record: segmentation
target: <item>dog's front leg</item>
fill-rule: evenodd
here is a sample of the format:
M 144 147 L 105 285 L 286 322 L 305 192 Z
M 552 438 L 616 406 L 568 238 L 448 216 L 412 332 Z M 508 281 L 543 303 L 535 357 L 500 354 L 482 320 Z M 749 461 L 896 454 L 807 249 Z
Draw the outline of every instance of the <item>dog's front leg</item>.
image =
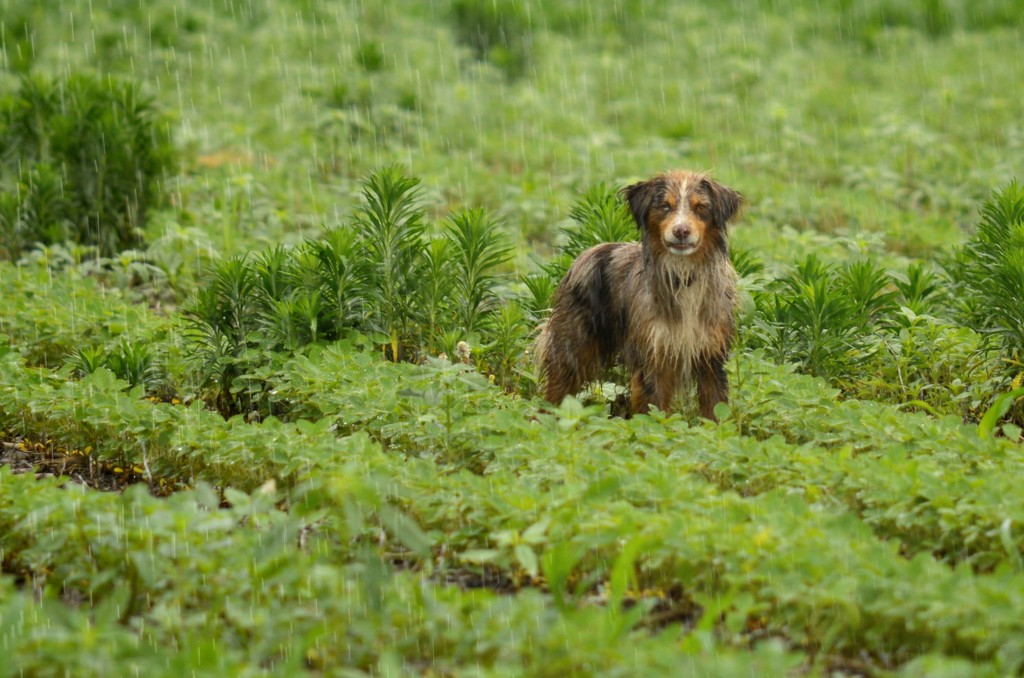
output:
M 678 384 L 678 376 L 671 373 L 665 372 L 656 375 L 642 370 L 633 370 L 630 383 L 631 409 L 631 414 L 640 414 L 647 413 L 652 404 L 663 412 L 668 412 Z
M 728 401 L 728 381 L 725 369 L 725 356 L 716 356 L 703 360 L 698 360 L 696 367 L 698 382 L 698 397 L 702 417 L 717 421 L 714 411 L 715 404 Z

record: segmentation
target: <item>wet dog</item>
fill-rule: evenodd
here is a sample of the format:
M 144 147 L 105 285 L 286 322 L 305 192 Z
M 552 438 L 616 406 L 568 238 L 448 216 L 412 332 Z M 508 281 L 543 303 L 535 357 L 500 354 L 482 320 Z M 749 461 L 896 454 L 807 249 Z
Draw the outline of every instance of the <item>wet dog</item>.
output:
M 556 290 L 553 308 L 537 339 L 536 354 L 546 400 L 555 404 L 603 375 L 608 366 L 622 361 L 630 372 L 630 414 L 645 413 L 651 405 L 667 412 L 679 387 L 696 380 L 701 415 L 714 420 L 714 405 L 728 400 L 728 382 L 724 367 L 735 330 L 736 275 L 728 253 L 727 228 L 743 203 L 742 195 L 701 173 L 675 170 L 629 186 L 621 191 L 642 235 L 640 243 L 604 243 L 586 250 L 577 258 Z

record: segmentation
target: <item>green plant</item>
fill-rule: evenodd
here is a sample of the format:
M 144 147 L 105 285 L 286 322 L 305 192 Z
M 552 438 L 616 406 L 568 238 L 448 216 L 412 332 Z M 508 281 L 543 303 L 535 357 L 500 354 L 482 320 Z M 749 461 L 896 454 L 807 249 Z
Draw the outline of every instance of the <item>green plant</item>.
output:
M 152 394 L 157 393 L 165 382 L 165 377 L 157 356 L 152 347 L 147 343 L 122 339 L 114 348 L 108 356 L 108 366 L 117 377 L 126 381 L 131 387 L 142 386 L 145 392 Z
M 284 268 L 272 274 L 284 278 L 280 285 L 265 291 L 261 298 L 261 313 L 263 325 L 268 334 L 259 343 L 275 350 L 294 350 L 301 346 L 335 336 L 330 322 L 337 314 L 329 313 L 323 294 L 320 258 L 311 246 L 307 244 L 271 257 L 278 260 Z
M 348 227 L 326 229 L 321 237 L 307 241 L 306 247 L 310 249 L 318 262 L 319 289 L 325 305 L 324 319 L 335 337 L 346 328 L 360 326 L 364 323 L 366 299 L 366 283 L 368 263 L 364 258 L 355 229 Z
M 547 317 L 553 302 L 554 294 L 560 279 L 547 272 L 532 273 L 522 277 L 522 281 L 527 290 L 523 302 L 526 310 L 531 320 L 536 323 Z
M 4 236 L 6 250 L 14 254 L 19 254 L 36 241 L 45 244 L 62 243 L 71 236 L 74 207 L 67 198 L 63 186 L 63 177 L 48 163 L 38 162 L 22 173 L 22 182 L 12 195 L 23 195 L 16 219 L 12 221 L 13 230 Z
M 328 230 L 293 247 L 276 246 L 213 264 L 187 313 L 202 387 L 224 414 L 265 408 L 265 380 L 271 373 L 268 356 L 292 353 L 309 344 L 334 340 L 355 329 L 389 349 L 392 361 L 414 358 L 438 348 L 454 357 L 453 348 L 467 339 L 482 344 L 507 385 L 527 334 L 523 316 L 505 314 L 498 323 L 489 322 L 498 305 L 499 269 L 511 253 L 497 222 L 481 209 L 462 209 L 449 216 L 440 235 L 427 240 L 416 180 L 405 176 L 396 168 L 386 168 L 368 177 L 364 185 L 364 205 L 356 211 L 351 224 Z
M 756 299 L 757 309 L 752 325 L 751 347 L 764 347 L 775 360 L 797 362 L 810 374 L 843 381 L 852 379 L 852 369 L 872 359 L 880 348 L 878 333 L 895 322 L 898 297 L 887 272 L 870 260 L 862 260 L 840 268 L 825 263 L 813 254 L 796 264 L 790 273 L 776 282 Z
M 918 315 L 935 314 L 945 302 L 946 296 L 943 282 L 933 268 L 924 262 L 918 261 L 909 264 L 904 275 L 900 276 L 894 276 L 893 283 L 898 291 L 904 305 Z
M 866 258 L 843 266 L 840 270 L 837 282 L 840 290 L 853 304 L 858 316 L 857 321 L 868 327 L 875 328 L 888 326 L 893 323 L 898 307 L 898 293 L 888 272 L 873 259 Z
M 176 321 L 155 314 L 119 287 L 105 287 L 95 275 L 86 275 L 92 260 L 77 261 L 80 251 L 55 246 L 32 251 L 34 256 L 25 258 L 17 265 L 0 261 L 0 329 L 12 348 L 34 365 L 60 365 L 77 352 L 92 353 L 91 347 L 105 356 L 119 340 L 127 338 L 133 343 L 152 344 L 163 341 L 169 328 Z M 94 362 L 86 359 L 85 365 Z
M 638 235 L 636 225 L 624 202 L 616 190 L 607 184 L 600 183 L 592 186 L 580 195 L 568 213 L 573 224 L 560 229 L 563 241 L 559 249 L 559 256 L 545 266 L 545 270 L 556 280 L 560 280 L 578 255 L 590 247 L 605 242 L 635 241 Z
M 362 68 L 369 72 L 376 72 L 383 68 L 385 61 L 385 56 L 382 43 L 375 41 L 367 41 L 360 44 L 356 51 L 356 60 Z
M 497 223 L 482 208 L 459 210 L 449 217 L 445 227 L 446 236 L 452 244 L 449 254 L 452 258 L 453 268 L 451 281 L 455 287 L 453 295 L 458 323 L 467 335 L 477 330 L 497 301 L 495 289 L 498 282 L 495 269 L 507 261 L 511 250 L 502 237 Z
M 102 367 L 106 367 L 108 362 L 108 354 L 102 347 L 92 346 L 80 347 L 67 357 L 67 362 L 78 377 L 82 377 L 91 374 Z
M 403 394 L 423 401 L 427 408 L 418 416 L 418 423 L 425 431 L 425 438 L 428 443 L 436 441 L 440 444 L 440 461 L 468 463 L 477 452 L 473 449 L 471 432 L 458 424 L 469 413 L 473 398 L 466 398 L 466 391 L 486 392 L 488 385 L 486 380 L 469 365 L 448 360 L 430 358 L 423 369 L 412 379 Z
M 509 393 L 532 394 L 532 381 L 525 378 L 532 373 L 532 368 L 526 362 L 526 348 L 535 326 L 519 302 L 503 303 L 488 320 L 486 330 L 489 344 L 482 348 L 487 372 L 493 375 L 495 382 Z
M 387 167 L 373 173 L 367 178 L 363 189 L 364 205 L 357 211 L 354 220 L 368 260 L 367 291 L 367 321 L 369 328 L 384 335 L 393 361 L 401 360 L 403 349 L 415 342 L 417 325 L 421 318 L 420 287 L 423 271 L 422 249 L 425 225 L 419 195 L 419 181 L 404 175 L 398 167 Z
M 789 275 L 779 281 L 777 289 L 761 301 L 754 327 L 757 344 L 763 345 L 776 360 L 800 362 L 810 374 L 833 378 L 844 374 L 855 356 L 858 333 L 864 329 L 859 323 L 858 311 L 852 299 L 840 291 L 835 268 L 826 265 L 812 255 L 799 263 Z
M 959 309 L 965 321 L 982 330 L 998 341 L 1004 360 L 1011 371 L 1020 371 L 1024 354 L 1024 306 L 1019 302 L 1024 296 L 1024 186 L 1014 181 L 992 194 L 982 207 L 977 233 L 958 253 L 949 271 L 958 288 Z
M 214 398 L 220 411 L 226 415 L 239 412 L 239 406 L 230 396 L 232 383 L 243 371 L 240 360 L 245 356 L 256 331 L 257 317 L 254 292 L 257 285 L 257 278 L 246 255 L 216 262 L 207 277 L 206 283 L 198 288 L 193 302 L 186 311 L 189 324 L 187 334 L 196 347 L 195 359 L 198 364 L 199 382 L 203 387 L 212 387 Z
M 133 82 L 115 79 L 102 80 L 83 75 L 73 75 L 58 81 L 36 76 L 23 77 L 17 94 L 0 101 L 0 192 L 6 195 L 4 202 L 17 201 L 17 209 L 6 208 L 0 245 L 10 258 L 34 242 L 51 244 L 68 240 L 97 247 L 102 255 L 109 256 L 121 250 L 140 245 L 148 209 L 161 203 L 163 177 L 175 168 L 176 160 L 167 121 L 157 110 L 151 100 L 141 95 Z
M 764 270 L 764 263 L 758 259 L 752 250 L 748 249 L 743 249 L 732 247 L 730 250 L 731 261 L 740 278 L 752 276 L 762 273 Z
M 454 278 L 454 257 L 451 250 L 455 244 L 451 237 L 435 237 L 429 239 L 423 250 L 424 264 L 424 277 L 422 285 L 424 312 L 424 324 L 428 342 L 432 348 L 440 348 L 441 352 L 452 356 L 455 344 L 464 337 L 463 333 L 452 326 L 452 285 Z M 454 338 L 450 341 L 445 339 L 445 334 Z
M 1013 406 L 1014 402 L 1024 396 L 1024 388 L 1019 387 L 997 396 L 993 404 L 985 413 L 982 417 L 978 428 L 979 436 L 983 438 L 989 438 L 1001 418 L 1007 414 Z M 1016 426 L 1016 438 L 1020 439 L 1020 428 Z

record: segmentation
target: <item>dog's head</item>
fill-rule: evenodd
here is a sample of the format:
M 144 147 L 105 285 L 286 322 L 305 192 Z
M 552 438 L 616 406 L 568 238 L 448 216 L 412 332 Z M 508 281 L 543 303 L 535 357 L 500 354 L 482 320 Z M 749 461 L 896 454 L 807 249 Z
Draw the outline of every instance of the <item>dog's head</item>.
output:
M 710 178 L 706 174 L 683 171 L 672 171 L 632 185 L 622 190 L 634 219 L 651 247 L 661 249 L 673 255 L 688 256 L 704 251 L 708 248 L 726 248 L 726 225 L 735 217 L 743 202 L 742 195 Z

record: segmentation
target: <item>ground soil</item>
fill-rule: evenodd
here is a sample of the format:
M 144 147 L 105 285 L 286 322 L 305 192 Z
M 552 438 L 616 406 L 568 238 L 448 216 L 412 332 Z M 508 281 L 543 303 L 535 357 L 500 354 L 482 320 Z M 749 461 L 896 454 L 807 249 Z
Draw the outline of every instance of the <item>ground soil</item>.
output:
M 91 454 L 91 450 L 69 450 L 45 441 L 31 441 L 15 437 L 0 442 L 0 465 L 7 465 L 15 473 L 34 473 L 37 478 L 54 477 L 65 477 L 72 482 L 103 491 L 121 491 L 128 485 L 145 481 L 143 474 L 128 465 L 120 465 L 116 462 L 97 460 Z

